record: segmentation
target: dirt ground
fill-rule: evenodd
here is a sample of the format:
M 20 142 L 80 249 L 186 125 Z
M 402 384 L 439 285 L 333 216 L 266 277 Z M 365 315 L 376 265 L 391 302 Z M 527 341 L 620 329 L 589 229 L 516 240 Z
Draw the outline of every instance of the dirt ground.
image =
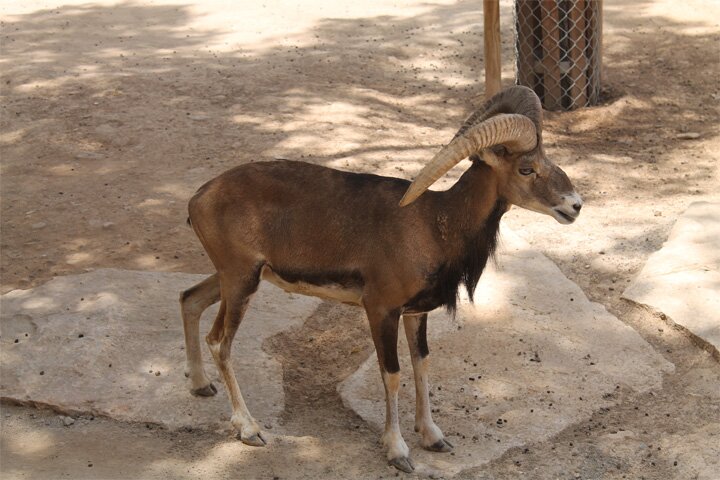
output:
M 185 226 L 186 201 L 200 184 L 236 164 L 263 159 L 290 158 L 351 170 L 411 177 L 483 98 L 481 1 L 325 2 L 184 2 L 160 1 L 50 3 L 33 0 L 0 4 L 2 34 L 0 135 L 2 232 L 0 258 L 1 292 L 32 287 L 55 277 L 101 267 L 202 273 L 212 270 L 191 230 Z M 623 290 L 652 252 L 660 248 L 678 215 L 693 201 L 717 199 L 720 89 L 720 4 L 707 0 L 605 0 L 603 103 L 595 108 L 546 115 L 546 152 L 567 171 L 586 203 L 579 221 L 568 227 L 515 208 L 504 219 L 512 229 L 551 259 L 594 300 L 632 327 L 677 368 L 660 391 L 639 395 L 619 392 L 617 406 L 600 411 L 549 440 L 510 451 L 489 465 L 460 474 L 458 478 L 647 478 L 709 478 L 720 437 L 720 366 L 703 344 L 660 314 L 620 299 Z M 100 418 L 80 418 L 69 428 L 52 412 L 3 404 L 0 467 L 4 478 L 390 478 L 397 473 L 385 465 L 376 433 L 343 406 L 334 387 L 373 352 L 360 312 L 329 304 L 300 330 L 283 333 L 264 346 L 283 361 L 286 398 L 285 425 L 323 439 L 333 450 L 300 451 L 291 459 L 277 459 L 270 448 L 237 457 L 238 448 L 226 432 L 172 432 Z M 512 84 L 511 3 L 501 1 L 505 84 Z M 455 168 L 441 186 L 448 186 L 461 171 Z M 699 133 L 698 139 L 681 140 L 679 133 Z

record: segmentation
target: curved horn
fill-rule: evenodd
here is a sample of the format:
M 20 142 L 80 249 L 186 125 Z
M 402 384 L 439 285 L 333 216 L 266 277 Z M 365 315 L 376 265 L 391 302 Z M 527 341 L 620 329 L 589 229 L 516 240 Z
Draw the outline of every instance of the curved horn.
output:
M 400 206 L 408 205 L 415 200 L 438 179 L 455 165 L 463 159 L 474 153 L 495 145 L 503 144 L 512 152 L 525 152 L 534 149 L 538 142 L 538 133 L 534 121 L 524 115 L 518 114 L 500 114 L 489 118 L 480 123 L 470 125 L 463 133 L 456 137 L 446 146 L 438 152 L 428 164 L 421 171 L 407 190 L 400 202 Z
M 532 89 L 522 86 L 512 86 L 497 94 L 487 101 L 467 118 L 455 135 L 455 137 L 461 136 L 466 130 L 475 125 L 484 121 L 489 118 L 502 113 L 512 113 L 521 114 L 531 119 L 536 126 L 539 141 L 542 133 L 542 108 L 541 101 Z

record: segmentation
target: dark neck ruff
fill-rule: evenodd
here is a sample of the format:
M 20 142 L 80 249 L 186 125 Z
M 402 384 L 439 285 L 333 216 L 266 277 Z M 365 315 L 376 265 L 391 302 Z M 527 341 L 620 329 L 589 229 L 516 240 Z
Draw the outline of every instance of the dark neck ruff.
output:
M 418 293 L 406 306 L 408 310 L 427 311 L 443 306 L 454 316 L 459 296 L 460 285 L 464 286 L 472 303 L 476 287 L 489 259 L 493 257 L 497 246 L 500 221 L 507 208 L 507 203 L 499 198 L 484 223 L 475 231 L 465 236 L 460 254 L 455 258 L 450 259 L 439 267 L 428 279 L 428 288 Z
M 476 287 L 489 259 L 494 257 L 498 241 L 500 221 L 507 208 L 507 204 L 503 200 L 498 200 L 485 222 L 475 234 L 466 237 L 463 251 L 460 257 L 449 262 L 442 266 L 438 273 L 438 282 L 442 292 L 441 297 L 442 303 L 447 309 L 449 313 L 455 313 L 459 296 L 459 290 L 461 283 L 465 288 L 472 303 Z

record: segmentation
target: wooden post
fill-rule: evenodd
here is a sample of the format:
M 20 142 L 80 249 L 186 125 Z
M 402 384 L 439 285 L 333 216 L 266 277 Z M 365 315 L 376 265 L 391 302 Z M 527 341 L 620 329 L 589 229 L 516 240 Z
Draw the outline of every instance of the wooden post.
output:
M 499 0 L 483 0 L 484 24 L 484 55 L 485 71 L 485 90 L 486 98 L 490 98 L 501 90 L 501 54 L 500 31 Z
M 541 0 L 541 6 L 543 13 L 541 19 L 543 34 L 543 56 L 542 63 L 544 92 L 543 105 L 546 109 L 553 110 L 558 110 L 562 108 L 562 96 L 560 62 L 560 44 L 559 11 L 557 0 Z

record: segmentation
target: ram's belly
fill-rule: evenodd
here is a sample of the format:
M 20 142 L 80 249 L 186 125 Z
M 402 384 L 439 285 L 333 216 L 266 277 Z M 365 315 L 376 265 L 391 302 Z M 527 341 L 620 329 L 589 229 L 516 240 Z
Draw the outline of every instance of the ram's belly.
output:
M 362 291 L 362 286 L 347 282 L 343 284 L 327 280 L 323 281 L 316 277 L 313 279 L 313 283 L 301 278 L 296 278 L 298 275 L 292 275 L 293 278 L 284 278 L 267 265 L 262 268 L 261 274 L 261 278 L 281 288 L 287 292 L 318 297 L 327 300 L 337 301 L 348 304 L 361 305 Z

